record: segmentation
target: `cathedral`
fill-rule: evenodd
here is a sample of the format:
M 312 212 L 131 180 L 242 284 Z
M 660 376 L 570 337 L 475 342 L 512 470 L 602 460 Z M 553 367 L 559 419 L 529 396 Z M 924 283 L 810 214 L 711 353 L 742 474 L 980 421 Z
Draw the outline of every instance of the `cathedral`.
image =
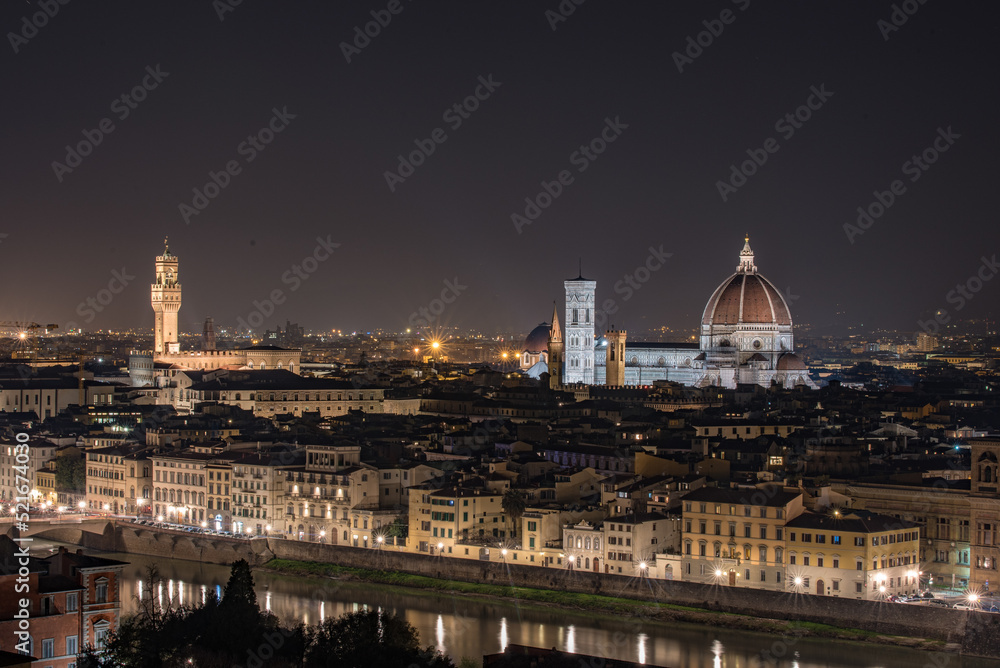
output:
M 628 342 L 626 330 L 608 330 L 600 340 L 595 338 L 595 312 L 596 282 L 579 276 L 564 282 L 565 296 L 564 328 L 559 328 L 558 315 L 554 311 L 546 353 L 551 386 L 561 387 L 575 384 L 621 386 L 651 385 L 658 380 L 699 387 L 710 386 L 734 388 L 739 384 L 778 385 L 788 388 L 803 385 L 812 389 L 817 388 L 802 360 L 794 354 L 792 321 L 787 302 L 774 285 L 759 273 L 747 237 L 735 272 L 719 285 L 708 300 L 700 324 L 700 342 L 686 343 Z

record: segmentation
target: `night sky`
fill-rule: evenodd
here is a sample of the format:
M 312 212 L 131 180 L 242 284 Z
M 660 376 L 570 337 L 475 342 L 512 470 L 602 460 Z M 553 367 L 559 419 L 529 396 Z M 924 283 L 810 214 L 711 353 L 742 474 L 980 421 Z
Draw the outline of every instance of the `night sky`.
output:
M 1000 278 L 959 300 L 954 286 L 999 270 L 980 266 L 1000 251 L 996 206 L 998 172 L 997 7 L 993 4 L 911 0 L 895 11 L 891 2 L 570 2 L 539 2 L 287 2 L 247 0 L 225 12 L 226 2 L 73 2 L 28 29 L 23 23 L 47 3 L 8 0 L 0 6 L 3 145 L 0 318 L 97 328 L 152 327 L 149 286 L 165 234 L 181 262 L 181 329 L 198 332 L 207 315 L 222 329 L 249 317 L 277 289 L 283 299 L 264 326 L 293 321 L 311 329 L 402 329 L 443 293 L 456 296 L 433 323 L 487 331 L 528 329 L 547 319 L 582 258 L 584 276 L 598 280 L 598 303 L 611 299 L 618 310 L 607 322 L 630 329 L 695 327 L 710 293 L 736 266 L 744 234 L 749 233 L 760 271 L 788 296 L 796 323 L 917 330 L 917 321 L 942 308 L 956 318 L 993 317 L 1000 294 Z M 237 173 L 197 212 L 195 194 L 229 163 Z M 385 175 L 430 138 L 435 150 L 402 179 Z M 867 229 L 844 231 L 877 197 L 895 199 Z M 749 155 L 768 158 L 737 188 L 719 188 Z M 513 222 L 544 189 L 562 190 L 528 225 Z M 100 312 L 85 306 L 113 281 L 123 271 L 126 284 Z M 355 28 L 373 22 L 372 11 L 389 22 L 357 49 Z M 76 163 L 66 150 L 86 141 L 84 131 L 101 141 Z M 941 140 L 934 164 L 905 164 Z M 279 130 L 267 144 L 244 143 L 271 123 Z M 599 155 L 577 152 L 603 133 L 610 140 Z M 312 265 L 319 238 L 339 245 Z M 811 101 L 805 122 L 782 120 Z M 141 102 L 120 99 L 145 81 Z M 451 109 L 479 91 L 471 112 Z M 672 256 L 648 262 L 652 248 Z

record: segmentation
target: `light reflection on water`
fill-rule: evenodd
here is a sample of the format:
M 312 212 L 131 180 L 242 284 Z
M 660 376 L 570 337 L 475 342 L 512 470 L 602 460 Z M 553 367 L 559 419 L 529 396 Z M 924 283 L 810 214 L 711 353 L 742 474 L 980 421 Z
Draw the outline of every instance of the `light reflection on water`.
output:
M 361 583 L 342 583 L 326 579 L 300 578 L 255 572 L 259 603 L 285 621 L 300 620 L 308 624 L 357 610 L 376 609 L 401 615 L 419 631 L 421 645 L 433 644 L 456 660 L 502 651 L 512 643 L 635 661 L 652 666 L 707 668 L 755 668 L 763 664 L 759 653 L 782 641 L 779 636 L 679 623 L 651 624 L 625 616 L 597 616 L 580 611 L 522 606 L 491 600 L 483 600 Z M 164 580 L 155 592 L 161 602 L 204 601 L 210 587 L 221 597 L 230 572 L 228 567 L 115 553 L 109 557 L 127 561 L 122 591 L 125 613 L 135 611 L 134 596 L 142 592 L 146 566 L 156 562 Z M 776 668 L 906 668 L 927 663 L 933 654 L 886 646 L 845 643 L 822 639 L 790 639 L 794 642 L 780 658 L 765 663 Z M 981 668 L 995 663 L 949 655 L 949 668 Z

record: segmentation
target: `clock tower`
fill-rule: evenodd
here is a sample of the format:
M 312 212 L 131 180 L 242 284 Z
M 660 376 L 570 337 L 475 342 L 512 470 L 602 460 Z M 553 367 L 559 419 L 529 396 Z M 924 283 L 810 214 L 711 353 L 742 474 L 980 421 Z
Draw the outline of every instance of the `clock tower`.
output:
M 161 355 L 178 351 L 178 312 L 181 305 L 181 286 L 178 275 L 178 258 L 169 252 L 168 238 L 164 238 L 165 249 L 163 254 L 155 258 L 155 281 L 151 286 L 151 304 L 155 314 L 154 327 L 154 355 Z

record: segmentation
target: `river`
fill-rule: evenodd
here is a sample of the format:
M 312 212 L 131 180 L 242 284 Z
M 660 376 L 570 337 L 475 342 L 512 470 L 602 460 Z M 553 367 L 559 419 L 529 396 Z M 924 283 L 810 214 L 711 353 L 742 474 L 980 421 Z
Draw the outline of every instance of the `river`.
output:
M 365 608 L 379 608 L 399 614 L 417 629 L 422 645 L 433 645 L 457 661 L 468 656 L 479 662 L 483 654 L 499 652 L 509 643 L 547 647 L 674 668 L 756 668 L 763 665 L 789 668 L 913 668 L 933 663 L 934 654 L 900 647 L 806 638 L 782 640 L 780 636 L 690 624 L 642 622 L 634 619 L 500 601 L 489 601 L 414 589 L 254 572 L 259 604 L 286 622 L 301 621 L 311 625 L 330 617 Z M 220 595 L 229 575 L 229 567 L 195 562 L 126 554 L 94 553 L 127 562 L 122 593 L 124 610 L 133 612 L 147 566 L 156 564 L 164 581 L 157 594 L 164 602 L 193 603 L 202 601 L 211 590 Z M 994 661 L 948 655 L 947 668 L 976 668 L 999 665 Z M 770 650 L 778 661 L 763 663 L 758 658 L 763 650 Z M 44 553 L 56 544 L 39 540 L 34 551 Z

